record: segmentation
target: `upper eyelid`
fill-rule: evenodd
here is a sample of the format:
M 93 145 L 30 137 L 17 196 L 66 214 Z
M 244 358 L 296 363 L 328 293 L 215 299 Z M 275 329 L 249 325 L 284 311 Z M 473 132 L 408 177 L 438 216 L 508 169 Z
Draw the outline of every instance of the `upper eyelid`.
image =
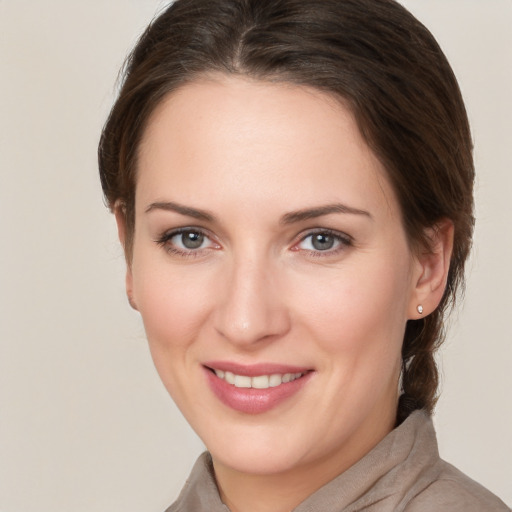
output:
M 353 237 L 346 233 L 341 231 L 329 228 L 313 228 L 304 231 L 298 235 L 296 238 L 298 242 L 302 241 L 311 236 L 317 234 L 328 234 L 336 237 L 342 240 L 353 242 Z
M 185 232 L 197 232 L 212 240 L 216 238 L 211 232 L 211 231 L 201 227 L 195 226 L 184 226 L 170 229 L 163 231 L 161 235 L 157 237 L 157 241 L 160 241 L 164 239 L 167 240 L 177 235 L 181 234 Z

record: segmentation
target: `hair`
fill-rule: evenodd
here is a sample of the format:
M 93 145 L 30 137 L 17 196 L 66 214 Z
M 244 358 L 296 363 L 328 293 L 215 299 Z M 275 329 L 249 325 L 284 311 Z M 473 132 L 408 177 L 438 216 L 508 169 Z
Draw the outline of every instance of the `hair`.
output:
M 414 410 L 423 408 L 431 414 L 437 400 L 438 374 L 434 354 L 444 338 L 444 316 L 463 287 L 465 262 L 470 251 L 473 226 L 473 191 L 474 173 L 471 136 L 466 111 L 456 79 L 446 58 L 431 33 L 403 7 L 393 0 L 176 0 L 147 27 L 126 61 L 122 86 L 102 132 L 99 148 L 99 169 L 106 202 L 111 209 L 122 208 L 126 224 L 125 254 L 130 265 L 134 232 L 136 176 L 138 148 L 150 115 L 167 95 L 186 84 L 214 73 L 243 76 L 270 82 L 286 82 L 319 89 L 337 98 L 351 109 L 363 137 L 385 168 L 401 209 L 403 224 L 411 247 L 430 247 L 425 228 L 434 228 L 447 218 L 454 225 L 454 243 L 445 293 L 437 309 L 425 318 L 407 321 L 402 350 L 402 388 L 397 417 L 398 424 Z

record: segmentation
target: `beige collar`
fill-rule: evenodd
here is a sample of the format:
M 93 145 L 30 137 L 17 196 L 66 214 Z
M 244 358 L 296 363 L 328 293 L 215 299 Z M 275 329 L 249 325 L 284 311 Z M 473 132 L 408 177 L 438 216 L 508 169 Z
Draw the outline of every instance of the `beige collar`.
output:
M 422 411 L 416 411 L 399 426 L 390 433 L 373 449 L 353 466 L 317 491 L 296 508 L 293 512 L 351 512 L 377 510 L 381 512 L 389 511 L 396 512 L 403 509 L 409 501 L 436 480 L 441 470 L 442 462 L 439 457 L 435 433 L 430 417 Z M 221 502 L 216 484 L 210 455 L 206 451 L 198 459 L 185 486 L 176 502 L 165 512 L 229 512 L 228 508 Z

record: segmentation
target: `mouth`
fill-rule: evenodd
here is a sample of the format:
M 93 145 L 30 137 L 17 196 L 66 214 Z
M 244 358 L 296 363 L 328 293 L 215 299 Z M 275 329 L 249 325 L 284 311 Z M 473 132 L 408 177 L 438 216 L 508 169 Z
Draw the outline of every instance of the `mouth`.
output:
M 303 368 L 272 364 L 263 364 L 246 366 L 232 363 L 218 362 L 204 364 L 204 368 L 209 386 L 213 393 L 223 404 L 236 411 L 248 414 L 258 414 L 266 412 L 278 406 L 295 395 L 308 383 L 315 370 Z
M 255 376 L 242 375 L 238 375 L 232 372 L 215 369 L 212 369 L 216 376 L 229 384 L 239 388 L 243 388 L 266 389 L 279 386 L 291 382 L 304 376 L 307 372 L 298 372 L 281 374 L 277 373 L 259 375 Z

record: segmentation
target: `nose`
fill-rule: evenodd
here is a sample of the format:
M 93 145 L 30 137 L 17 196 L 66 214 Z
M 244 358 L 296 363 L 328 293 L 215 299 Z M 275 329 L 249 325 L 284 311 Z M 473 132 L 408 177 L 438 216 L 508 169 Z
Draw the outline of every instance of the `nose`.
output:
M 277 284 L 281 281 L 277 275 L 278 269 L 273 269 L 271 265 L 262 258 L 258 261 L 254 258 L 241 258 L 231 263 L 231 268 L 226 272 L 223 284 L 220 288 L 222 292 L 218 301 L 214 317 L 215 328 L 219 334 L 233 344 L 247 349 L 260 347 L 262 342 L 274 340 L 283 335 L 290 329 L 290 317 L 283 288 Z

